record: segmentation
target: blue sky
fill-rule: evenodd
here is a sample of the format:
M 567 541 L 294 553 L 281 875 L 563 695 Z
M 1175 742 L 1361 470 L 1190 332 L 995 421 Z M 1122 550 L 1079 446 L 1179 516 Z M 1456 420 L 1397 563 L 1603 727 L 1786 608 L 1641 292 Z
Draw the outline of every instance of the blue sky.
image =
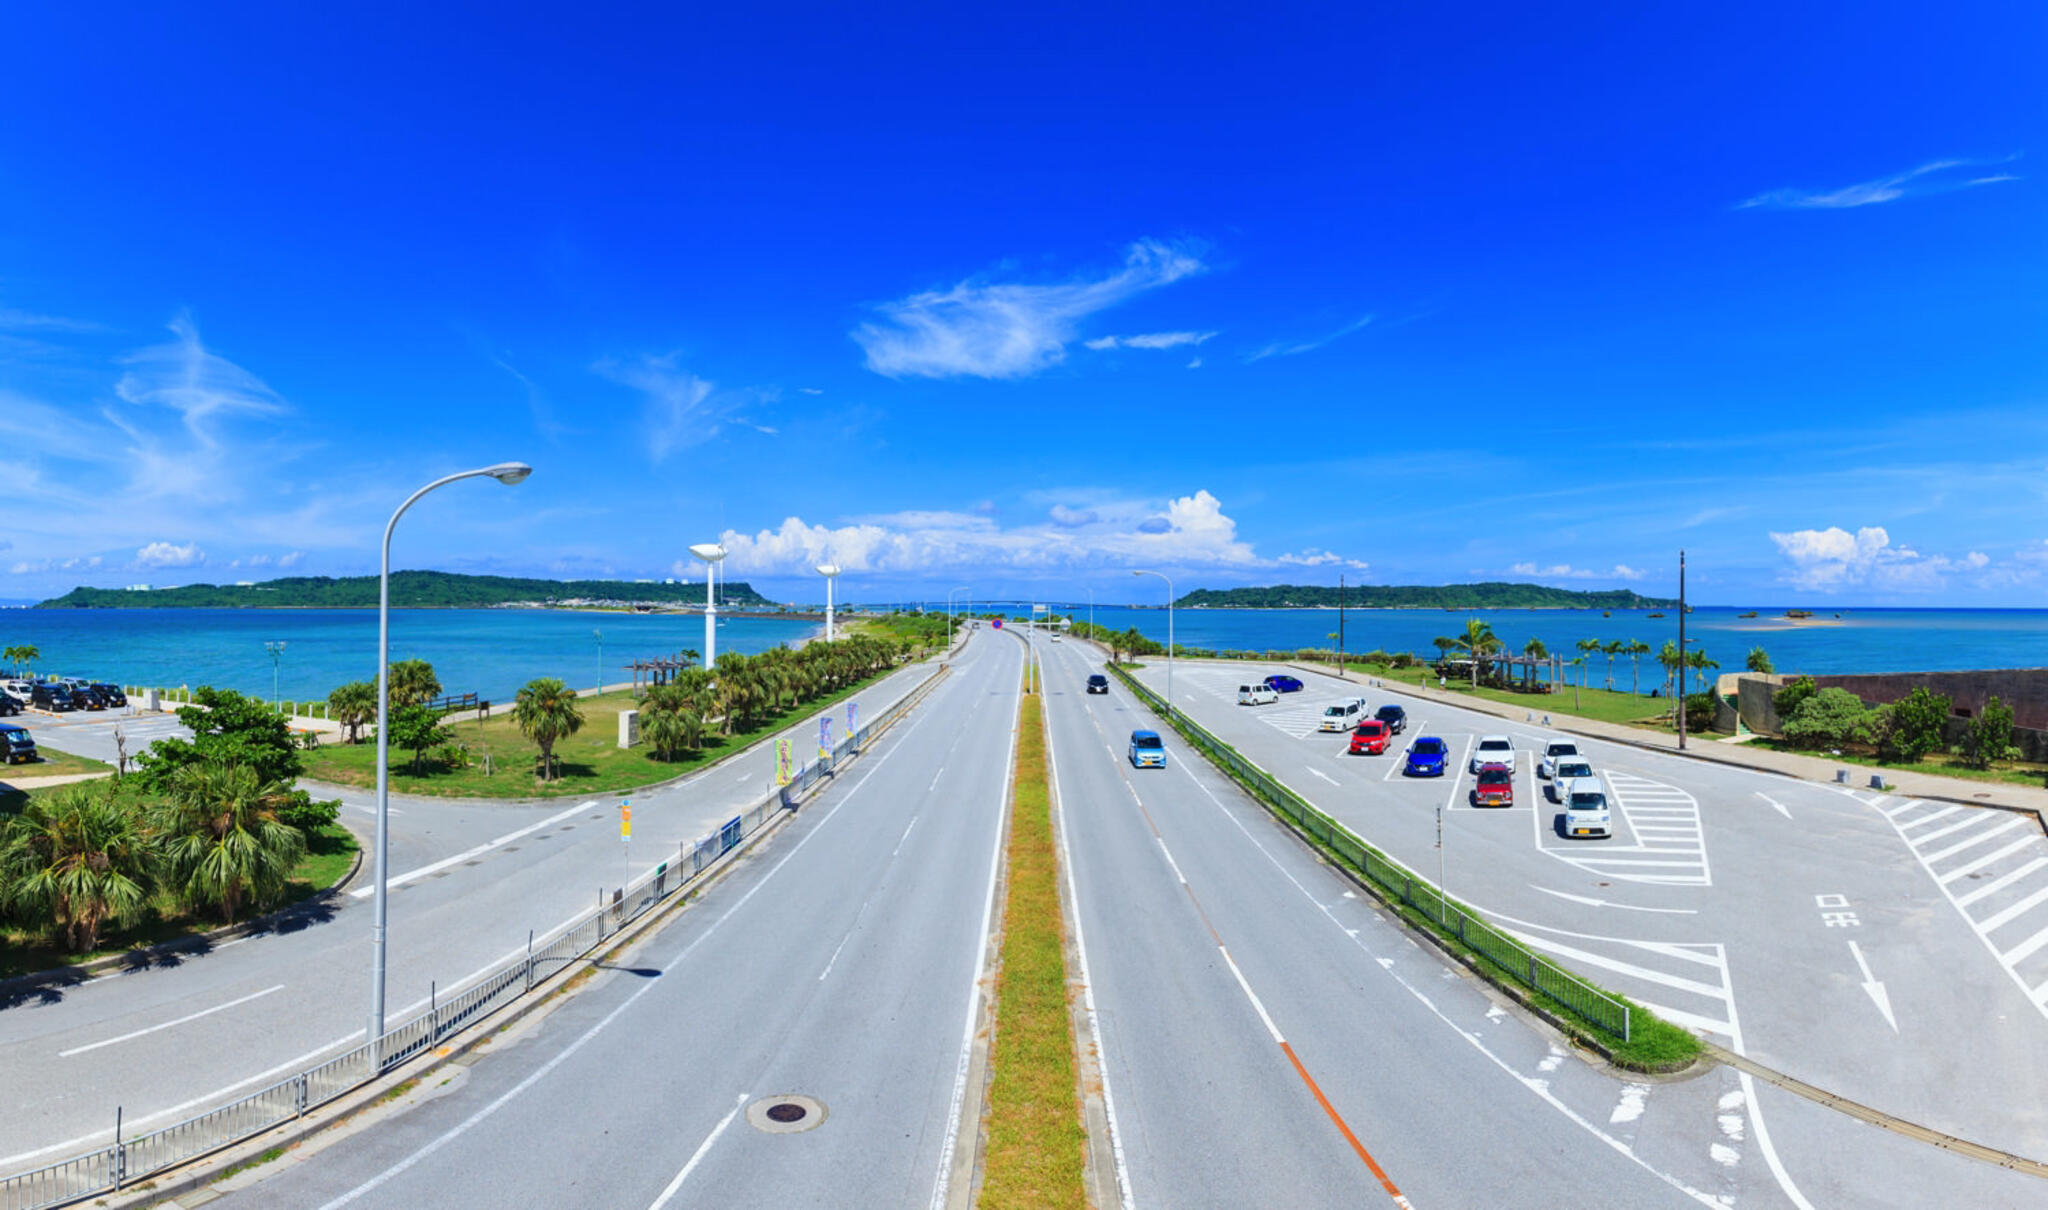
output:
M 412 488 L 447 471 L 517 457 L 538 468 L 526 485 L 459 484 L 423 503 L 399 530 L 398 565 L 538 575 L 648 577 L 690 572 L 685 547 L 723 534 L 735 574 L 786 598 L 821 597 L 810 563 L 838 561 L 851 599 L 1033 592 L 1150 600 L 1131 567 L 1168 569 L 1184 588 L 1247 583 L 1506 579 L 1672 593 L 1681 545 L 1702 602 L 2038 605 L 2048 572 L 2048 211 L 2042 200 L 2048 8 L 2011 4 L 1815 6 L 1412 6 L 1055 8 L 962 17 L 963 9 L 783 8 L 766 17 L 655 5 L 532 9 L 411 3 L 313 15 L 266 4 L 15 12 L 0 58 L 0 596 L 33 599 L 72 587 L 373 572 L 383 519 Z

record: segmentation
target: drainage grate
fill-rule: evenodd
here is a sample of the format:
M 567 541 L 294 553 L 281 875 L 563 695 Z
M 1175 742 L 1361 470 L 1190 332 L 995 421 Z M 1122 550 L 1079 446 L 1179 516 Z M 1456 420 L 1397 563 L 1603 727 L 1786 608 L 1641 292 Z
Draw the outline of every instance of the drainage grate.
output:
M 759 1099 L 748 1106 L 746 1113 L 749 1123 L 762 1132 L 777 1134 L 804 1132 L 821 1125 L 827 1115 L 826 1107 L 815 1098 L 799 1094 L 778 1094 Z

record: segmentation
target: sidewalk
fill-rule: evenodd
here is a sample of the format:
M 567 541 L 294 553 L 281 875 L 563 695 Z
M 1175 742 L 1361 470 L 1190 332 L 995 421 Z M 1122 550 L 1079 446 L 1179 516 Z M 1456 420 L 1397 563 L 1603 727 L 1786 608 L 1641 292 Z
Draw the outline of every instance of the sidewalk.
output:
M 1550 718 L 1549 729 L 1625 744 L 1672 755 L 1832 785 L 1837 783 L 1837 770 L 1847 770 L 1849 788 L 1868 789 L 1870 775 L 1880 776 L 1890 793 L 1900 797 L 1944 801 L 2034 814 L 2048 831 L 2048 789 L 1993 782 L 1978 782 L 1903 769 L 1839 763 L 1826 758 L 1720 742 L 1712 738 L 1690 737 L 1684 751 L 1678 750 L 1677 735 L 1599 721 L 1529 706 L 1503 703 L 1396 681 L 1399 692 L 1511 720 L 1518 715 Z M 1289 665 L 1331 677 L 1338 675 L 1325 668 Z M 1341 679 L 1374 683 L 1373 679 L 1347 675 Z

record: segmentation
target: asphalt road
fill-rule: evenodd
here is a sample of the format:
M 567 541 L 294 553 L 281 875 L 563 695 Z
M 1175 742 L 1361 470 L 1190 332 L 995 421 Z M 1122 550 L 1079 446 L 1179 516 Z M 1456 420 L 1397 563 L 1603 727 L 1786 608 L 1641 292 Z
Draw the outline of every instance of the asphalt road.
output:
M 931 1205 L 966 1085 L 964 1059 L 985 946 L 1022 665 L 1021 645 L 991 634 L 969 641 L 948 681 L 765 845 L 746 856 L 730 878 L 635 952 L 631 967 L 612 972 L 554 1012 L 533 1035 L 471 1067 L 439 1096 L 310 1155 L 295 1155 L 225 1201 L 268 1207 L 412 1206 Z M 815 1128 L 775 1134 L 751 1124 L 747 1105 L 794 1095 L 816 1099 Z
M 1445 877 L 1453 894 L 1567 965 L 1763 1062 L 1906 1119 L 2038 1158 L 2048 1153 L 2038 1089 L 2048 1074 L 2048 1026 L 2030 989 L 2048 973 L 2008 955 L 2048 922 L 2048 911 L 2028 922 L 2048 881 L 2048 843 L 2008 814 L 1902 803 L 1617 745 L 1582 741 L 1617 807 L 1612 841 L 1567 840 L 1532 768 L 1548 731 L 1377 687 L 1364 690 L 1373 707 L 1390 700 L 1407 706 L 1411 724 L 1388 756 L 1347 756 L 1347 736 L 1315 732 L 1323 704 L 1361 687 L 1311 673 L 1308 689 L 1273 706 L 1237 707 L 1235 687 L 1277 669 L 1180 661 L 1173 677 L 1178 706 L 1391 856 L 1432 879 L 1438 871 L 1437 817 L 1442 810 Z M 1861 1127 L 1838 1139 L 1835 1125 L 1745 1077 L 1732 1090 L 1749 1109 L 1736 1136 L 1711 1136 L 1696 1149 L 1738 1174 L 1765 1169 L 1781 1198 L 1829 1205 L 1808 1188 L 1857 1191 L 1873 1204 L 1923 1204 L 1971 1188 L 1985 1205 L 2038 1204 L 2048 1190 L 1979 1164 L 1952 1172 L 1953 1160 Z M 1515 808 L 1473 808 L 1466 757 L 1480 734 L 1509 734 L 1519 750 Z M 1399 771 L 1401 745 L 1431 734 L 1450 743 L 1453 773 L 1441 779 L 1409 779 Z M 1644 1117 L 1678 1094 L 1662 1083 L 1643 1094 Z M 1163 691 L 1164 664 L 1156 661 L 1138 675 Z M 1952 902 L 1973 885 L 1982 895 L 1960 909 Z M 1983 938 L 2000 912 L 2011 931 Z
M 119 1105 L 130 1133 L 162 1126 L 263 1086 L 363 1041 L 369 1006 L 369 885 L 367 873 L 325 918 L 227 942 L 150 967 L 80 983 L 17 993 L 0 1003 L 0 1062 L 24 1112 L 0 1115 L 0 1171 L 17 1171 L 53 1161 L 109 1139 Z M 390 1025 L 525 950 L 529 928 L 542 936 L 594 905 L 602 894 L 675 854 L 763 796 L 773 785 L 773 745 L 764 746 L 672 785 L 634 794 L 633 842 L 620 841 L 617 797 L 537 803 L 470 802 L 394 797 L 391 824 L 391 891 L 386 1019 Z M 908 667 L 856 696 L 861 717 L 871 719 L 938 671 L 936 664 Z M 91 754 L 95 744 L 111 748 L 112 720 L 68 720 L 54 729 L 58 746 Z M 367 838 L 374 814 L 371 794 L 344 791 L 344 822 Z M 815 751 L 815 719 L 791 727 L 799 755 Z M 162 732 L 174 719 L 121 720 L 123 729 Z M 834 737 L 844 737 L 845 706 L 834 706 Z

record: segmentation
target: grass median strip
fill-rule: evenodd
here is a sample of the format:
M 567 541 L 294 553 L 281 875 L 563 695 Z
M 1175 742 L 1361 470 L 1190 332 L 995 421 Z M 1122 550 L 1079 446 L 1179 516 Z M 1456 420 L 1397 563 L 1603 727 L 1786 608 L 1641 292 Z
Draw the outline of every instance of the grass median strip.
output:
M 988 1139 L 978 1206 L 989 1207 L 1085 1207 L 1084 1178 L 1085 1135 L 1081 1118 L 1065 966 L 1063 927 L 1051 817 L 1040 697 L 1026 695 L 1020 711 L 1007 865 L 989 1100 Z

